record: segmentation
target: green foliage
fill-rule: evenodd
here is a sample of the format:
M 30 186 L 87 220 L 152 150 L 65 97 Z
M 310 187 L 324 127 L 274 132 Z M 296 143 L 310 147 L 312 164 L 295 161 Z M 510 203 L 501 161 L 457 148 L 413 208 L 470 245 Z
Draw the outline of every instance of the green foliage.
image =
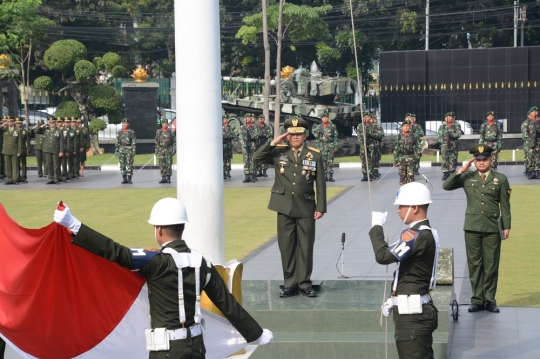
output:
M 52 79 L 48 76 L 42 76 L 35 79 L 33 87 L 36 89 L 41 89 L 45 90 L 50 91 L 52 90 L 53 84 Z
M 105 68 L 104 62 L 102 57 L 94 57 L 93 62 L 96 67 L 97 70 L 100 71 L 104 70 Z
M 253 63 L 256 60 L 251 56 L 247 56 L 242 59 L 242 66 L 246 67 Z
M 55 42 L 45 51 L 44 58 L 45 65 L 51 70 L 56 70 L 65 73 L 69 72 L 78 61 L 86 59 L 87 52 L 85 46 L 78 41 L 69 39 L 71 40 L 60 40 Z
M 91 88 L 89 92 L 90 97 L 88 102 L 93 112 L 97 115 L 101 115 L 116 110 L 120 107 L 121 101 L 121 96 L 119 92 L 111 86 L 105 85 L 98 85 Z
M 121 58 L 118 54 L 111 52 L 109 52 L 102 56 L 103 64 L 104 65 L 106 70 L 111 71 L 114 67 L 119 65 L 120 63 Z
M 55 112 L 55 116 L 58 117 L 75 117 L 79 118 L 81 117 L 81 113 L 79 109 L 79 107 L 77 103 L 73 101 L 64 101 L 58 105 Z
M 75 78 L 80 81 L 83 80 L 87 80 L 95 76 L 96 74 L 96 67 L 92 62 L 85 60 L 79 60 L 76 64 L 75 62 L 74 70 Z
M 399 16 L 399 20 L 401 24 L 401 32 L 404 33 L 415 33 L 417 28 L 417 16 L 416 12 L 412 11 L 402 10 Z
M 112 76 L 115 78 L 121 78 L 126 76 L 127 74 L 125 67 L 118 65 L 114 67 L 113 67 L 111 71 Z
M 87 50 L 85 46 L 80 42 L 76 40 L 70 39 L 66 39 L 68 40 L 59 40 L 50 45 L 51 48 L 57 46 L 65 46 L 69 47 L 73 50 L 74 54 L 73 63 L 87 58 Z
M 124 117 L 121 111 L 119 110 L 114 110 L 112 111 L 107 113 L 108 119 L 109 124 L 119 124 Z
M 94 134 L 107 128 L 107 124 L 103 120 L 95 118 L 89 122 L 89 128 L 90 132 Z

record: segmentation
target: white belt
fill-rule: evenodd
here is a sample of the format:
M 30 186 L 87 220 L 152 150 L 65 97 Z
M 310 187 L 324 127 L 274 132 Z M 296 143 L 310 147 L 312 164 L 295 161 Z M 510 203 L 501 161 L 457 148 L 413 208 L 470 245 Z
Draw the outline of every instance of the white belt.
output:
M 432 301 L 431 300 L 430 295 L 426 294 L 422 296 L 421 297 L 421 302 L 422 304 L 426 304 Z M 396 296 L 392 296 L 391 299 L 392 299 L 392 303 L 394 306 L 398 306 L 398 297 Z
M 188 328 L 183 328 L 182 328 L 174 330 L 168 330 L 170 340 L 177 340 L 186 339 L 187 337 L 187 331 L 189 328 L 190 334 L 191 332 L 191 337 L 195 337 L 201 335 L 202 333 L 202 329 L 201 324 L 196 324 Z

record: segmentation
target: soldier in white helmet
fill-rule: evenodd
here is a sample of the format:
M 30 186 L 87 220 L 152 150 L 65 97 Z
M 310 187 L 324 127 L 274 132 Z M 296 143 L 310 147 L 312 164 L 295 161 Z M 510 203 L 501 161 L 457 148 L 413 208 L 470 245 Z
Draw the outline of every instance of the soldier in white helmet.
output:
M 390 245 L 384 241 L 383 225 L 386 223 L 387 213 L 372 212 L 372 228 L 369 233 L 372 243 L 377 263 L 387 265 L 393 263 L 399 263 L 394 275 L 392 295 L 383 305 L 383 314 L 388 317 L 393 310 L 393 318 L 395 325 L 395 337 L 398 354 L 400 359 L 425 359 L 434 358 L 432 346 L 433 340 L 432 333 L 437 329 L 438 323 L 437 309 L 434 305 L 429 292 L 435 288 L 436 278 L 437 259 L 439 248 L 439 243 L 437 231 L 431 228 L 427 216 L 428 206 L 432 201 L 430 193 L 425 185 L 415 182 L 403 185 L 397 193 L 394 205 L 398 205 L 398 214 L 401 219 L 409 228 L 404 230 L 397 241 Z
M 260 345 L 269 343 L 273 337 L 272 332 L 262 328 L 234 298 L 214 267 L 201 253 L 190 250 L 181 236 L 188 221 L 187 212 L 182 203 L 175 198 L 164 198 L 154 205 L 148 221 L 154 228 L 155 238 L 162 251 L 135 250 L 125 247 L 88 227 L 72 216 L 68 207 L 56 209 L 53 220 L 72 231 L 73 235 L 72 243 L 77 245 L 131 270 L 137 270 L 147 281 L 149 293 L 151 324 L 154 333 L 167 329 L 170 349 L 166 350 L 159 348 L 150 351 L 149 358 L 166 358 L 177 359 L 182 358 L 205 359 L 205 351 L 200 319 L 200 293 L 203 289 L 210 299 L 231 323 L 248 342 L 256 341 Z M 177 300 L 182 293 L 184 301 Z M 190 263 L 185 267 L 180 263 Z

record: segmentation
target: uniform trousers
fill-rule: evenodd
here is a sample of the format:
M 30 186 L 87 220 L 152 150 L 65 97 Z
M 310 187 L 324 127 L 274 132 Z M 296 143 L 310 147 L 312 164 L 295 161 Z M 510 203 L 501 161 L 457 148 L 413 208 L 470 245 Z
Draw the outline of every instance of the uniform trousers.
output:
M 27 179 L 27 154 L 23 152 L 19 158 L 19 174 L 18 179 L 25 180 Z
M 433 341 L 433 332 L 438 328 L 438 311 L 432 303 L 425 303 L 421 314 L 411 314 L 399 315 L 397 306 L 393 306 L 393 318 L 395 326 L 394 336 L 398 353 L 399 359 L 433 359 L 434 355 L 432 347 Z
M 19 158 L 15 155 L 4 155 L 6 180 L 16 182 L 18 178 L 19 174 Z
M 148 357 L 151 359 L 204 359 L 206 351 L 204 344 L 203 337 L 204 336 L 200 335 L 191 339 L 192 343 L 191 347 L 188 344 L 188 339 L 170 341 L 170 348 L 168 351 L 150 352 Z
M 67 164 L 68 168 L 67 173 L 67 178 L 70 179 L 74 177 L 74 156 L 73 152 L 67 152 Z
M 313 216 L 309 217 L 293 217 L 277 212 L 277 221 L 278 245 L 280 250 L 284 280 L 284 286 L 294 288 L 299 287 L 303 289 L 311 287 L 311 275 L 313 267 L 313 254 L 315 238 L 315 220 Z
M 4 155 L 0 153 L 0 178 L 4 179 L 2 178 L 5 176 L 4 161 Z
M 78 151 L 77 153 L 73 154 L 72 153 L 73 163 L 73 168 L 71 172 L 73 177 L 78 177 L 80 172 L 80 155 Z
M 59 181 L 60 177 L 60 158 L 58 153 L 52 153 L 44 152 L 46 160 L 48 177 L 49 180 Z
M 476 304 L 483 305 L 488 302 L 496 304 L 495 298 L 497 287 L 500 257 L 501 243 L 500 233 L 487 233 L 472 231 L 465 231 L 465 240 L 467 260 L 469 272 L 469 276 L 472 288 L 472 293 L 471 304 Z
M 35 154 L 37 163 L 38 175 L 40 176 L 47 175 L 48 171 L 47 170 L 46 157 L 44 154 L 42 150 L 35 149 Z
M 66 180 L 69 179 L 68 168 L 67 169 L 68 159 L 68 153 L 66 152 L 64 152 L 62 157 L 60 158 L 61 170 L 61 178 L 62 180 Z

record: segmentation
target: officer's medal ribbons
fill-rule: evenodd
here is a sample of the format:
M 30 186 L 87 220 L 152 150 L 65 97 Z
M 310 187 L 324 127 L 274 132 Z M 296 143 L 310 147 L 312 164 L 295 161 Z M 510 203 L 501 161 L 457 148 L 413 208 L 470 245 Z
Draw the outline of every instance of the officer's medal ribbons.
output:
M 313 154 L 309 151 L 306 155 L 305 159 L 303 160 L 302 175 L 306 175 L 306 180 L 310 180 L 309 179 L 310 174 L 315 177 L 316 171 L 316 161 L 313 161 Z

